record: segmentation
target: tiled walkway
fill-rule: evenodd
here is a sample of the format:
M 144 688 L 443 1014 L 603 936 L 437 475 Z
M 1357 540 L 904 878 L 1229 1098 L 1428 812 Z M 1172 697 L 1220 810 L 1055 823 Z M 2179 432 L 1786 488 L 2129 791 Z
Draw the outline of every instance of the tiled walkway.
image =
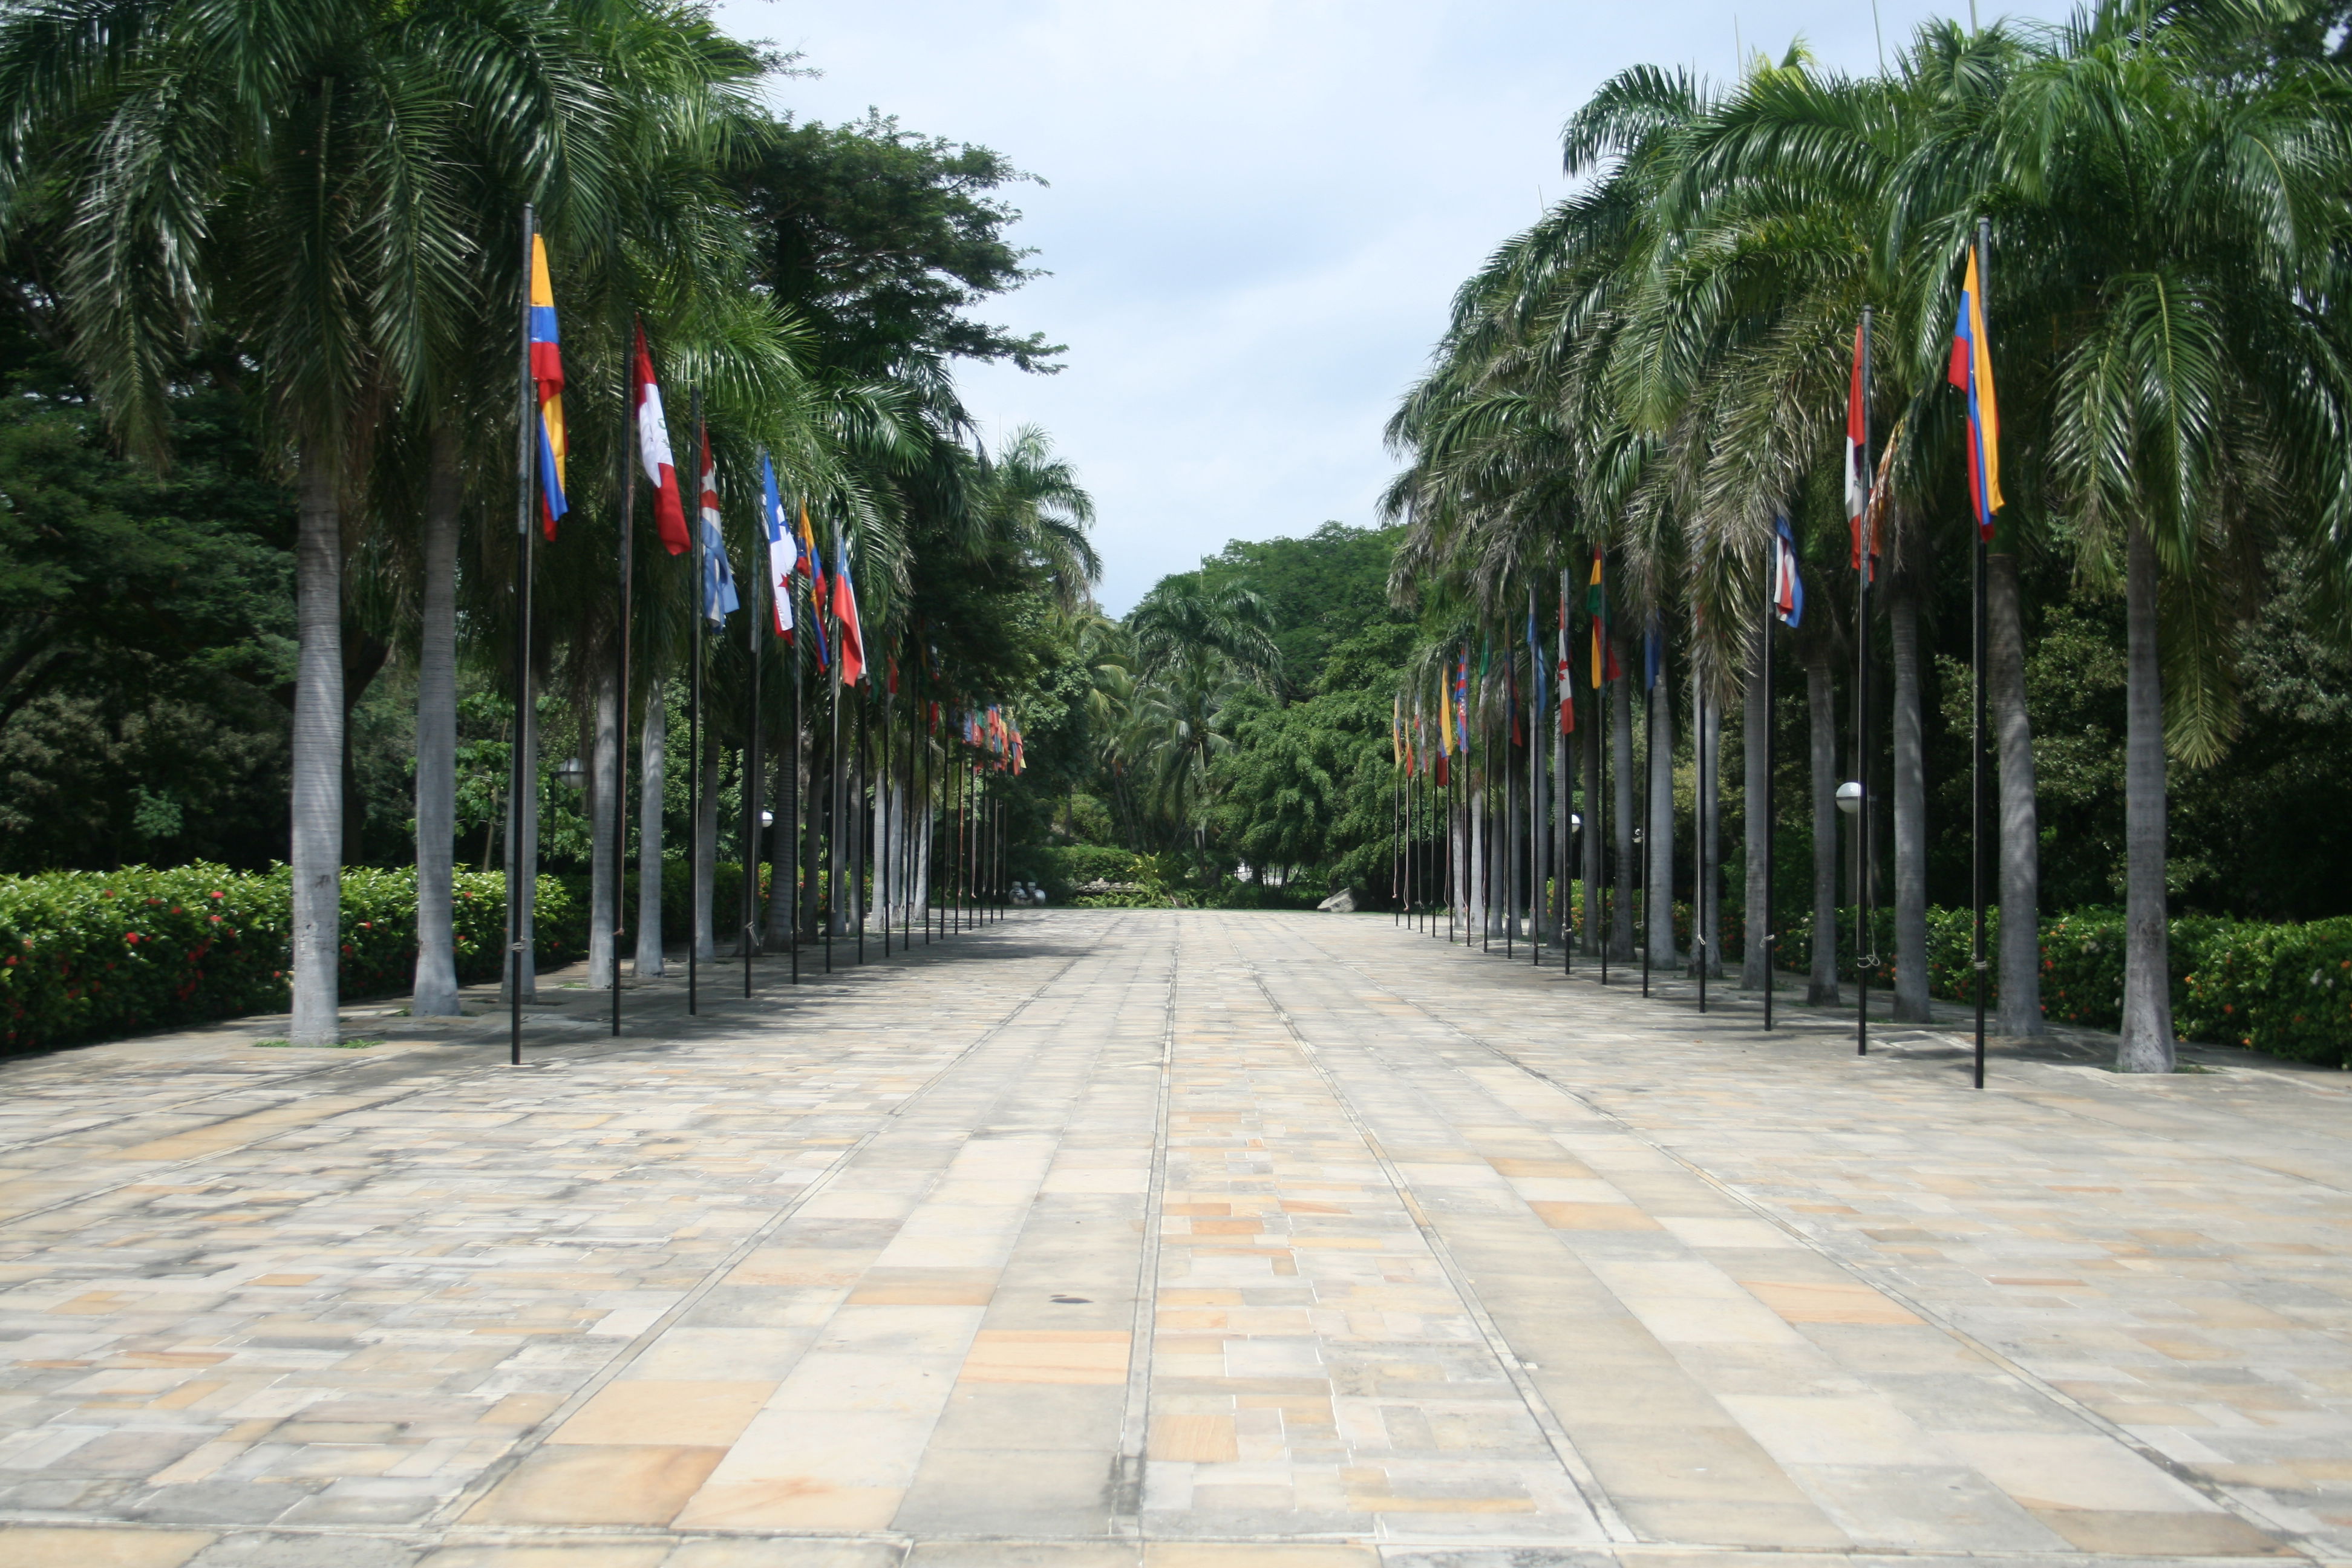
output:
M 631 994 L 626 1034 L 604 1033 L 600 996 L 556 990 L 531 1014 L 528 1065 L 506 1067 L 502 1017 L 443 1024 L 352 1013 L 376 1046 L 342 1054 L 256 1047 L 265 1021 L 0 1067 L 0 1563 L 9 1568 L 944 1568 L 957 1564 L 1481 1568 L 1960 1557 L 2013 1563 L 2352 1555 L 2352 1098 L 2339 1076 L 2251 1068 L 2132 1080 L 2069 1063 L 2000 1058 L 1983 1094 L 1932 1041 L 1858 1061 L 1843 1024 L 1790 1008 L 1769 1037 L 1751 1008 L 1712 1012 L 1446 946 L 1374 917 L 1132 912 L 1038 913 L 793 988 L 770 959 L 749 1002 L 726 965 L 691 1019 L 676 982 Z

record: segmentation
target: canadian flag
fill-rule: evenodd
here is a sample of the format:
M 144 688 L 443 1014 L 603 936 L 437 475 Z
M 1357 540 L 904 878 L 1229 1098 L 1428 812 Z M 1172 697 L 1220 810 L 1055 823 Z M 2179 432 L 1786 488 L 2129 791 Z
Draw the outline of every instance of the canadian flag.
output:
M 660 539 L 670 554 L 683 553 L 692 542 L 683 512 L 681 486 L 676 470 L 657 382 L 641 323 L 636 329 L 633 376 L 640 457 L 648 480 L 656 487 L 656 520 Z
M 1867 408 L 1864 378 L 1865 330 L 1858 323 L 1855 331 L 1853 355 L 1851 367 L 1845 453 L 1844 486 L 1852 543 L 1852 565 L 1856 572 L 1864 570 L 1864 523 L 1870 502 L 1872 478 L 1867 466 Z M 1873 558 L 1881 553 L 1874 527 L 1867 545 Z

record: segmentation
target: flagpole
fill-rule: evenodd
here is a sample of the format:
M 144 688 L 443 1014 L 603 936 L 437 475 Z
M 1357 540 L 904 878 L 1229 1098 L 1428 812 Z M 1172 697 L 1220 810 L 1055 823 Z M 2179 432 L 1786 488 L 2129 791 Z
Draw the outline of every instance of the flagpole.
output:
M 1639 779 L 1641 821 L 1635 825 L 1633 838 L 1636 844 L 1641 890 L 1639 919 L 1643 962 L 1642 995 L 1649 997 L 1654 949 L 1650 926 L 1651 905 L 1654 898 L 1653 846 L 1647 840 L 1652 803 L 1656 724 L 1655 682 L 1650 678 L 1647 637 L 1645 632 L 1643 718 L 1643 766 Z
M 1607 834 L 1609 742 L 1612 720 L 1609 708 L 1604 646 L 1596 641 L 1594 673 L 1599 679 L 1595 686 L 1597 721 L 1594 738 L 1597 760 L 1597 786 L 1592 813 L 1596 820 L 1599 894 L 1598 944 L 1600 958 L 1600 984 L 1605 986 L 1609 980 L 1609 963 L 1612 924 L 1607 905 L 1611 879 L 1609 859 L 1611 846 Z M 1588 920 L 1591 919 L 1592 896 L 1588 894 Z
M 1774 901 L 1774 639 L 1772 635 L 1773 605 L 1769 602 L 1761 625 L 1760 678 L 1763 687 L 1764 734 L 1759 739 L 1763 749 L 1764 763 L 1763 903 L 1766 930 L 1760 935 L 1764 944 L 1763 1028 L 1769 1032 L 1774 1027 L 1774 968 L 1777 953 L 1776 914 Z
M 689 717 L 689 833 L 688 1015 L 698 1012 L 698 940 L 709 917 L 701 900 L 698 876 L 701 847 L 700 792 L 702 774 L 699 733 L 703 675 L 703 624 L 709 604 L 708 545 L 700 508 L 701 458 L 705 440 L 699 384 L 690 390 L 690 416 L 694 430 L 697 495 L 694 523 L 696 576 L 691 619 Z
M 751 575 L 747 618 L 747 647 L 751 665 L 749 685 L 750 716 L 742 772 L 743 868 L 740 903 L 744 999 L 752 994 L 752 957 L 757 945 L 760 809 L 765 795 L 761 698 L 761 620 L 760 614 L 761 589 L 772 568 L 765 560 Z M 769 521 L 763 518 L 760 532 L 764 535 Z
M 1985 750 L 1987 619 L 1987 542 L 1979 526 L 1973 552 L 1973 684 L 1971 759 L 1972 972 L 1974 978 L 1974 1041 L 1973 1088 L 1984 1088 L 1986 1058 L 1986 992 L 1989 970 L 1985 951 L 1986 880 L 1984 865 Z M 1979 217 L 1976 235 L 1978 287 L 1989 296 L 1990 219 Z M 1989 356 L 1989 343 L 1981 351 Z
M 1867 1054 L 1870 973 L 1876 960 L 1872 949 L 1871 911 L 1872 849 L 1868 777 L 1870 759 L 1869 618 L 1872 581 L 1874 575 L 1874 535 L 1869 500 L 1870 386 L 1872 307 L 1864 305 L 1861 316 L 1862 401 L 1863 441 L 1860 466 L 1864 476 L 1863 531 L 1856 630 L 1855 729 L 1856 738 L 1857 931 L 1855 944 L 1858 974 L 1856 1037 L 1858 1056 Z
M 531 699 L 530 679 L 532 550 L 530 513 L 533 489 L 531 465 L 532 381 L 530 360 L 531 289 L 535 212 L 528 202 L 522 209 L 519 363 L 517 624 L 515 637 L 515 701 L 510 766 L 509 844 L 506 899 L 510 1065 L 520 1065 L 523 937 L 521 919 L 522 854 L 525 798 L 532 781 L 526 779 L 527 738 Z
M 1707 1010 L 1709 959 L 1707 910 L 1713 879 L 1709 864 L 1708 805 L 1711 784 L 1707 739 L 1707 697 L 1705 679 L 1696 637 L 1691 648 L 1694 688 L 1693 733 L 1696 789 L 1694 805 L 1695 844 L 1693 860 L 1695 879 L 1693 951 L 1697 971 L 1698 1010 L 1703 1016 Z
M 823 918 L 824 973 L 832 973 L 833 937 L 841 914 L 841 843 L 843 807 L 841 782 L 840 722 L 841 689 L 841 651 L 837 621 L 832 656 L 828 662 L 828 688 L 830 703 L 826 823 L 824 838 L 824 897 Z M 824 612 L 821 605 L 817 612 L 821 618 Z
M 791 984 L 800 984 L 800 954 L 803 899 L 803 860 L 802 827 L 805 808 L 803 766 L 803 680 L 801 639 L 797 624 L 792 640 L 792 766 L 790 852 L 792 880 L 787 931 L 791 958 Z M 783 587 L 787 595 L 796 592 L 789 574 Z M 778 875 L 783 874 L 780 857 Z
M 625 374 L 625 438 L 620 458 L 621 498 L 619 558 L 620 618 L 618 647 L 618 692 L 614 840 L 614 880 L 612 944 L 612 1036 L 620 1035 L 622 1019 L 621 955 L 626 908 L 627 773 L 633 611 L 634 498 L 637 440 L 637 417 L 633 356 Z
M 861 699 L 856 700 L 856 737 L 854 760 L 853 812 L 857 823 L 856 837 L 859 849 L 856 863 L 850 868 L 851 896 L 857 912 L 856 944 L 856 963 L 865 963 L 865 944 L 869 900 L 865 890 L 867 885 L 865 874 L 871 849 L 871 820 L 866 809 L 865 797 L 869 782 L 866 770 L 865 748 L 870 714 L 870 701 Z

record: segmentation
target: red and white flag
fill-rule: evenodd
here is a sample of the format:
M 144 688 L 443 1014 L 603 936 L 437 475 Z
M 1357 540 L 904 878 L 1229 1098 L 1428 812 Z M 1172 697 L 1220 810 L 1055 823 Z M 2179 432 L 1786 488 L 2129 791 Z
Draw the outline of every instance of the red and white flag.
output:
M 635 407 L 640 457 L 648 481 L 656 488 L 656 518 L 659 537 L 670 554 L 683 553 L 692 543 L 683 511 L 681 489 L 666 426 L 661 396 L 641 324 L 636 330 L 633 395 Z
M 1845 447 L 1845 491 L 1852 542 L 1852 566 L 1858 571 L 1864 569 L 1864 529 L 1870 500 L 1871 480 L 1867 458 L 1867 413 L 1865 396 L 1865 329 L 1857 323 L 1850 377 L 1849 405 Z M 1869 543 L 1869 553 L 1875 558 L 1880 552 L 1874 529 Z

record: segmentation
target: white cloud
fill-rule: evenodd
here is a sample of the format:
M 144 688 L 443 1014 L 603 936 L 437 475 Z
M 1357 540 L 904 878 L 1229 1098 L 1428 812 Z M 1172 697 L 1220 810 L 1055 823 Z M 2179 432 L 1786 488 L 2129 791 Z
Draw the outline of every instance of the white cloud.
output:
M 882 0 L 803 5 L 725 0 L 718 16 L 734 33 L 800 50 L 823 77 L 781 83 L 777 100 L 803 117 L 838 122 L 877 106 L 914 130 L 990 145 L 1051 183 L 1014 193 L 1026 216 L 1014 234 L 1053 275 L 988 308 L 989 318 L 1070 344 L 1066 371 L 1046 379 L 1003 369 L 966 369 L 966 398 L 991 432 L 1043 423 L 1097 495 L 1108 606 L 1123 611 L 1161 574 L 1186 568 L 1229 539 L 1305 532 L 1327 518 L 1365 523 L 1395 466 L 1381 446 L 1381 426 L 1424 362 L 1457 282 L 1564 186 L 1556 143 L 1560 122 L 1601 80 L 1633 63 L 1688 64 L 1720 79 L 1735 68 L 1734 39 L 1776 55 L 1799 35 L 1829 65 L 1867 70 L 1876 59 L 1871 5 L 1773 1 L 1750 6 L 1688 0 L 1650 5 L 1412 4 L 1396 0 L 1192 0 L 1179 5 L 1061 0 Z M 1906 0 L 1881 6 L 1889 47 L 1935 8 Z M 2000 8 L 2055 16 L 2053 0 Z

